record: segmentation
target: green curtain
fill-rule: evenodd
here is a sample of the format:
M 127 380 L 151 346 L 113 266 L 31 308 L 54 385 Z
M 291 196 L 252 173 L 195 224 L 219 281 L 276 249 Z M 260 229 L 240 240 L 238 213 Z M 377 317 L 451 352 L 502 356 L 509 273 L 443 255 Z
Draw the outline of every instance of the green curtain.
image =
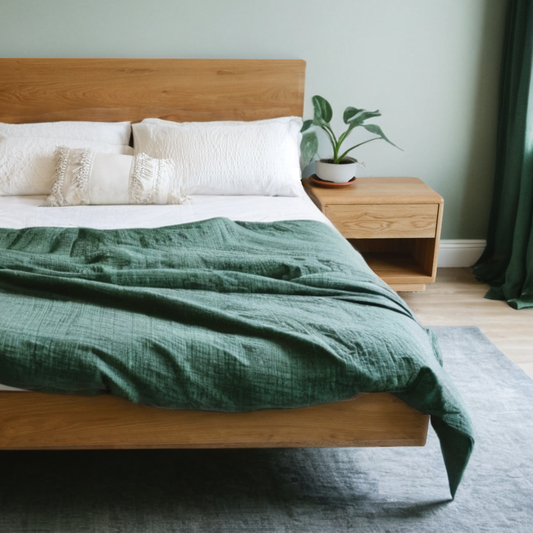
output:
M 478 280 L 488 283 L 491 287 L 485 298 L 505 300 L 516 309 L 533 308 L 533 77 L 532 65 L 533 59 L 533 2 L 529 0 L 510 0 L 502 63 L 497 148 L 496 175 L 486 248 L 480 259 L 473 267 L 474 274 Z

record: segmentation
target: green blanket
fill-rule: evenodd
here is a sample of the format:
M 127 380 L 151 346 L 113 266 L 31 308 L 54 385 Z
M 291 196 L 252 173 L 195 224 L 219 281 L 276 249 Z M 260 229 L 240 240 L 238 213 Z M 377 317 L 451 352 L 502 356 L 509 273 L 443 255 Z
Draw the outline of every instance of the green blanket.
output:
M 195 223 L 154 229 L 98 230 L 79 228 L 31 228 L 20 230 L 0 229 L 0 384 L 46 392 L 91 395 L 108 392 L 136 402 L 171 408 L 235 411 L 299 407 L 348 399 L 360 392 L 389 391 L 415 408 L 432 415 L 432 424 L 439 436 L 453 496 L 473 447 L 471 423 L 456 389 L 442 368 L 437 344 L 432 334 L 422 328 L 402 300 L 368 269 L 361 256 L 334 230 L 317 221 L 291 221 L 272 223 L 244 223 L 218 218 Z

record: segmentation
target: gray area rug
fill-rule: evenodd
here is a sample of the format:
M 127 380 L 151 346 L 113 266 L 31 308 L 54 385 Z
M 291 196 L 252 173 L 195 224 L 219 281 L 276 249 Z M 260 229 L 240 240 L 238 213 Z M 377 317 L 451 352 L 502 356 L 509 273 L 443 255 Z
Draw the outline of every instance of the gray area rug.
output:
M 0 452 L 0 531 L 7 533 L 162 532 L 294 532 L 310 533 L 383 532 L 532 533 L 533 526 L 533 382 L 484 337 L 478 328 L 434 328 L 440 338 L 447 369 L 454 379 L 470 409 L 477 434 L 476 448 L 455 500 L 450 502 L 446 476 L 437 440 L 432 431 L 425 448 L 353 449 L 101 451 L 49 452 Z

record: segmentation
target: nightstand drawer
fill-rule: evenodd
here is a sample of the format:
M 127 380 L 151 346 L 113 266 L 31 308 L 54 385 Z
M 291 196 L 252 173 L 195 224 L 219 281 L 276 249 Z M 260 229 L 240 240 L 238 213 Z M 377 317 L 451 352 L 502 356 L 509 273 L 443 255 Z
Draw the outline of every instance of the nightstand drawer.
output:
M 380 205 L 327 205 L 324 212 L 345 238 L 435 238 L 437 226 L 438 204 L 382 204 Z

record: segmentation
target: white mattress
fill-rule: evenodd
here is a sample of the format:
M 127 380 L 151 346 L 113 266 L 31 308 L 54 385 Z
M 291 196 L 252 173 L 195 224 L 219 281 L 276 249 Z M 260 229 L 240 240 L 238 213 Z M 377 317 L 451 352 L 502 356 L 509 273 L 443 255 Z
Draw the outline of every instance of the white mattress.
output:
M 88 227 L 97 229 L 148 228 L 179 224 L 217 217 L 226 217 L 233 220 L 267 222 L 303 219 L 318 220 L 329 224 L 328 220 L 315 206 L 302 189 L 302 195 L 297 197 L 227 196 L 191 196 L 191 204 L 177 205 L 134 205 L 100 206 L 40 207 L 45 196 L 0 196 L 0 227 L 19 229 L 29 227 Z
M 51 208 L 40 207 L 45 196 L 0 196 L 0 227 L 18 229 L 29 227 L 88 227 L 98 229 L 111 229 L 143 227 L 148 228 L 180 224 L 217 217 L 226 217 L 233 220 L 246 221 L 271 222 L 282 220 L 315 220 L 331 225 L 328 219 L 322 214 L 301 188 L 303 193 L 297 197 L 225 196 L 191 196 L 191 204 L 156 206 L 152 205 L 104 206 L 82 206 Z M 0 391 L 20 390 L 0 384 Z

